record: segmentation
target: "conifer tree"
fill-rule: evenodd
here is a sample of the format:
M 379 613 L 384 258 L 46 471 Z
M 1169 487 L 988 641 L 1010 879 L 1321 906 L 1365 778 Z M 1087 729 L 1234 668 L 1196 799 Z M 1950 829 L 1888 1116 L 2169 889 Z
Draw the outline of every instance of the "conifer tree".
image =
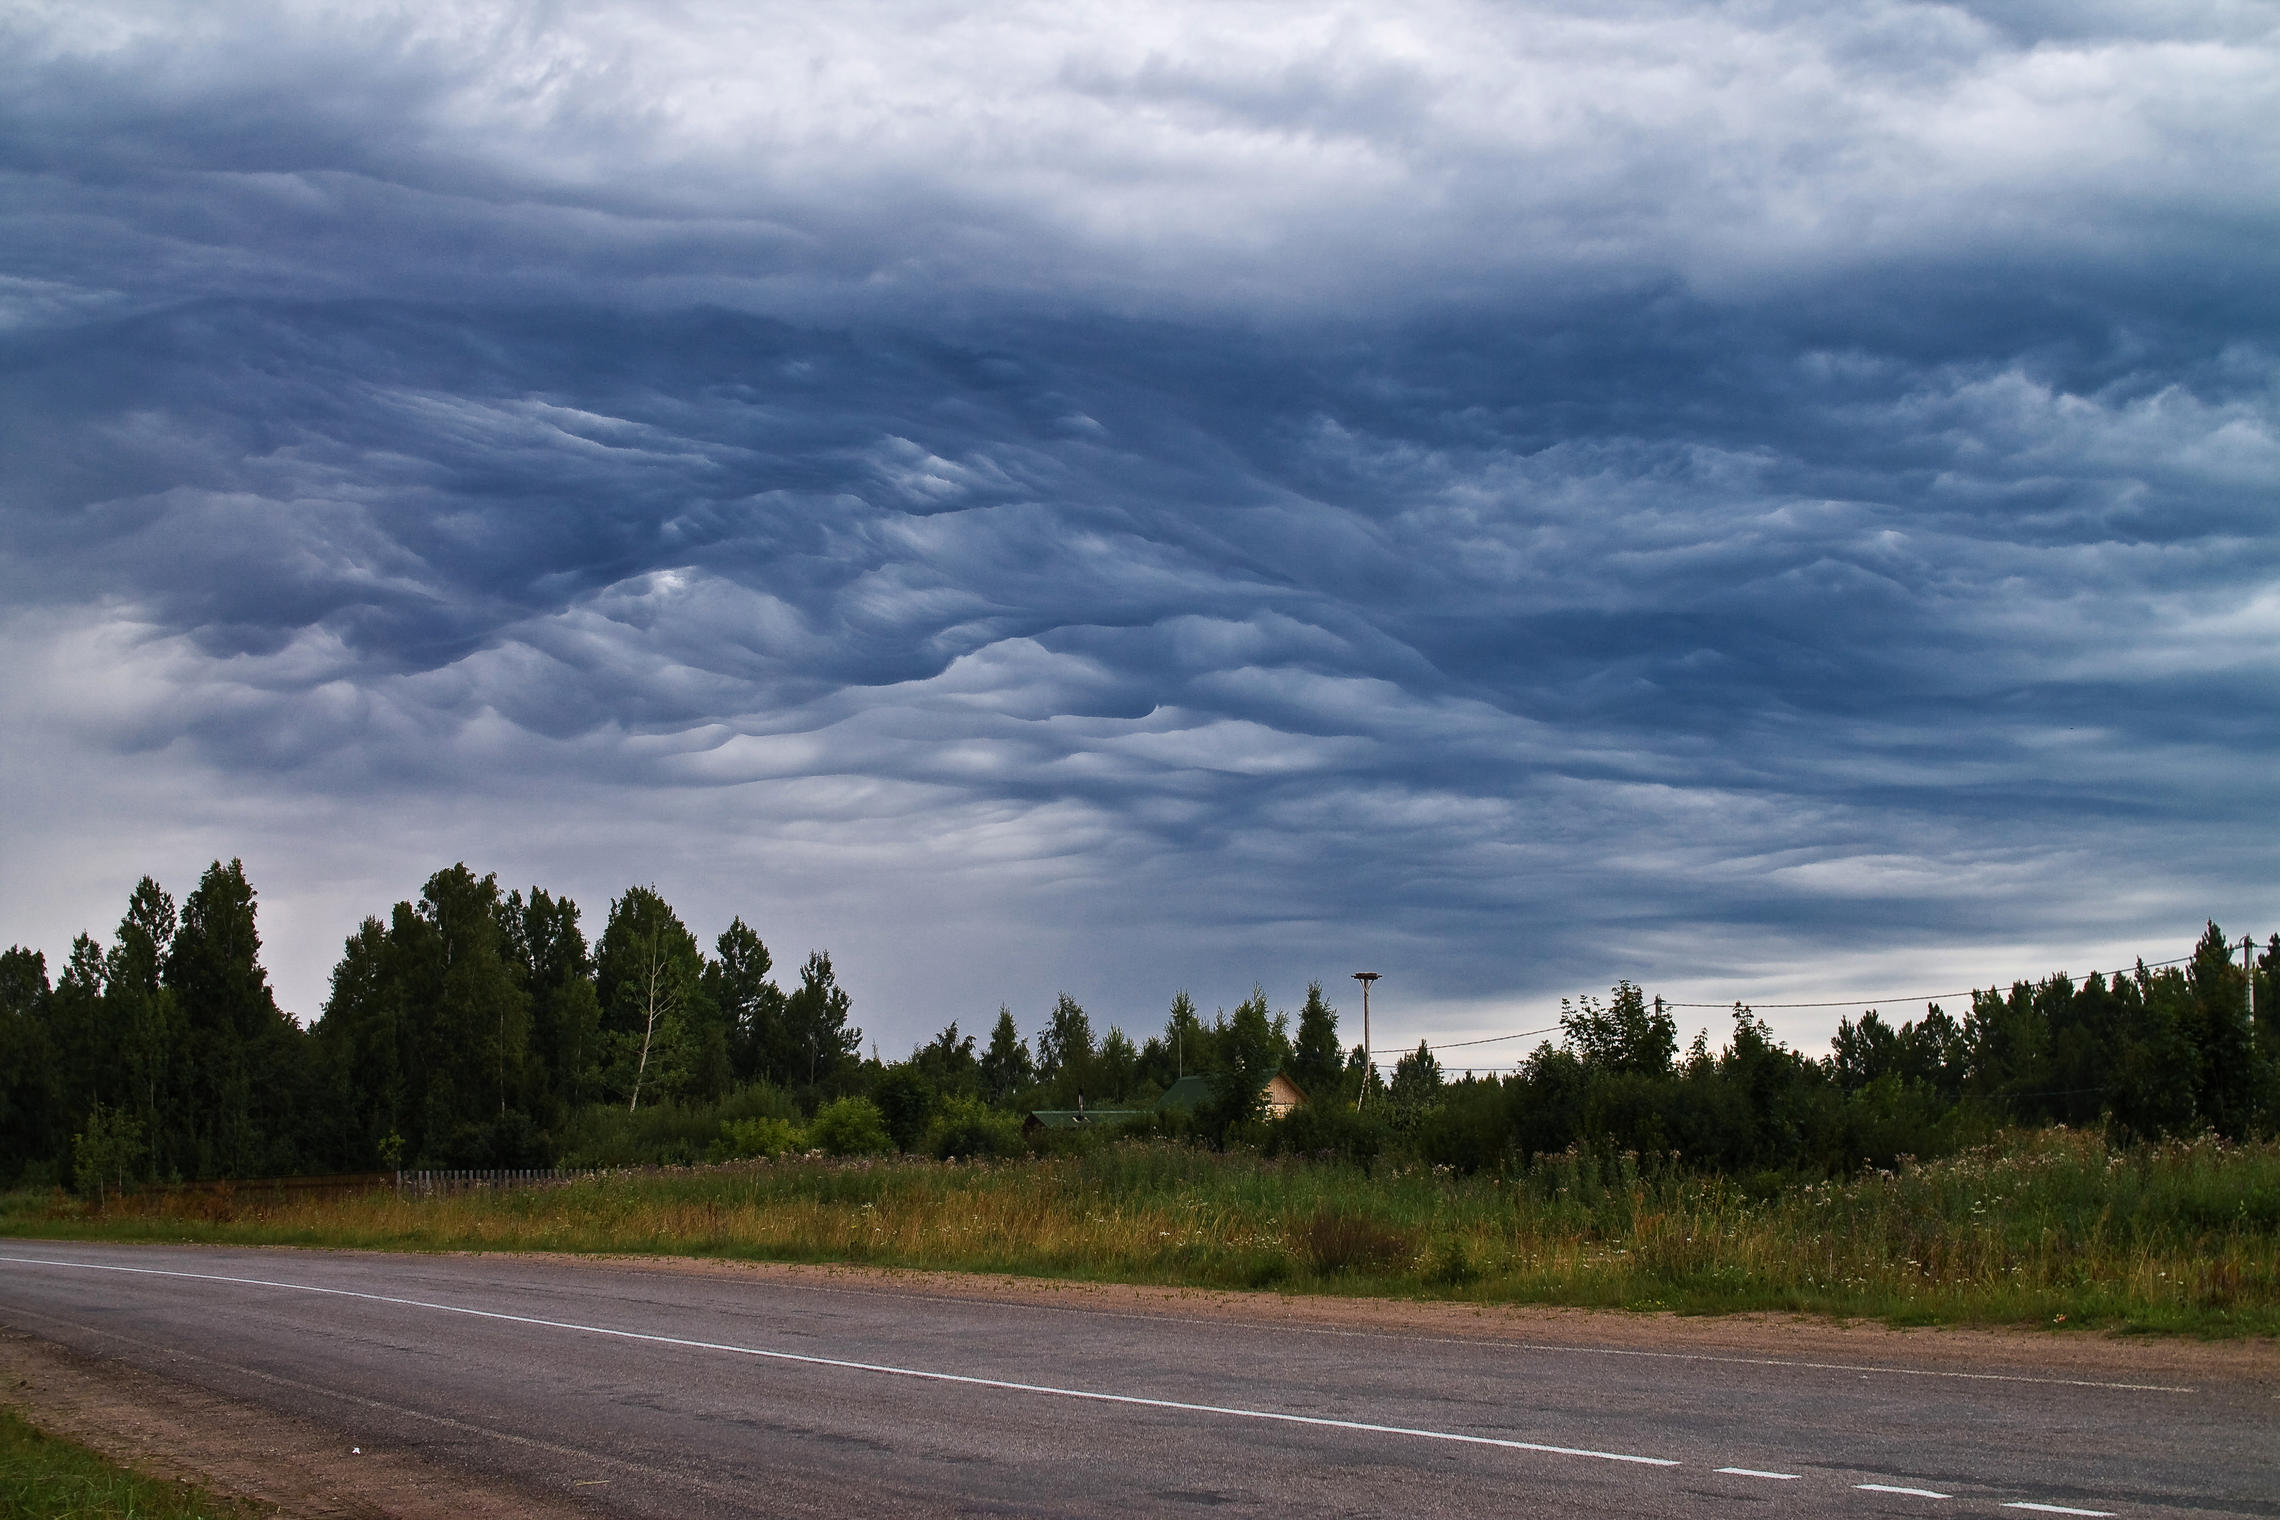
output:
M 1035 1073 L 1030 1051 L 1020 1036 L 1009 1007 L 1001 1006 L 988 1046 L 980 1060 L 981 1079 L 986 1096 L 993 1102 L 1004 1103 L 1034 1080 Z
M 853 1069 L 862 1031 L 850 1023 L 851 999 L 838 985 L 828 952 L 813 950 L 802 967 L 799 985 L 786 996 L 784 1030 L 795 1078 L 813 1085 L 837 1081 Z
M 784 1046 L 785 995 L 768 976 L 773 959 L 761 939 L 739 916 L 716 938 L 715 957 L 704 966 L 703 986 L 726 1030 L 733 1076 L 748 1081 L 761 1074 L 783 1075 L 770 1069 L 770 1055 Z
M 117 1043 L 115 1057 L 119 1070 L 118 1106 L 146 1137 L 160 1133 L 163 1115 L 175 1104 L 173 1058 L 178 1034 L 172 993 L 164 985 L 164 959 L 180 925 L 174 899 L 147 875 L 137 883 L 106 961 L 106 999 L 112 1009 L 108 1024 Z
M 1334 1102 L 1342 1095 L 1345 1061 L 1338 1041 L 1337 1010 L 1326 1002 L 1321 982 L 1310 982 L 1306 1000 L 1301 1010 L 1289 1065 L 1291 1076 L 1313 1102 Z
M 260 960 L 255 894 L 240 860 L 211 864 L 186 902 L 165 962 L 164 985 L 172 994 L 182 1036 L 176 1059 L 181 1074 L 179 1111 L 167 1115 L 161 1166 L 189 1177 L 269 1176 L 297 1169 L 306 1103 L 304 1044 L 299 1028 L 277 1007 Z
M 52 1161 L 54 1137 L 50 1132 L 48 1005 L 52 993 L 43 952 L 13 945 L 0 955 L 0 1186 L 19 1180 L 27 1166 Z

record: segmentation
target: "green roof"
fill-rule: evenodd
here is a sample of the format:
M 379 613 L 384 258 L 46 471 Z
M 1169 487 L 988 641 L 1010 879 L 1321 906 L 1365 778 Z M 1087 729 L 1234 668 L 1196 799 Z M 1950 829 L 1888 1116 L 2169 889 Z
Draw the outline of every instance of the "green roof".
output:
M 1159 1109 L 1191 1114 L 1210 1097 L 1212 1078 L 1200 1074 L 1181 1077 L 1162 1093 L 1157 1105 Z

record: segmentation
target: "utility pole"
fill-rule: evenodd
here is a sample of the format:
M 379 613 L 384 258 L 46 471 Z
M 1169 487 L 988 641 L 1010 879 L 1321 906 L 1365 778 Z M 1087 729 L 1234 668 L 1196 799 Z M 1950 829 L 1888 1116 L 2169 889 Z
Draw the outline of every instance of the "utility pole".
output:
M 1370 997 L 1371 983 L 1380 978 L 1380 974 L 1372 971 L 1362 971 L 1351 974 L 1361 984 L 1363 997 L 1364 1041 L 1365 1067 L 1362 1077 L 1361 1089 L 1357 1097 L 1357 1110 L 1361 1110 L 1374 1074 L 1374 1049 L 1371 1043 L 1370 1024 Z
M 2252 936 L 2244 934 L 2242 944 L 2244 967 L 2248 991 L 2248 1010 L 2252 1021 L 2255 1014 L 2255 972 L 2253 956 L 2254 941 Z

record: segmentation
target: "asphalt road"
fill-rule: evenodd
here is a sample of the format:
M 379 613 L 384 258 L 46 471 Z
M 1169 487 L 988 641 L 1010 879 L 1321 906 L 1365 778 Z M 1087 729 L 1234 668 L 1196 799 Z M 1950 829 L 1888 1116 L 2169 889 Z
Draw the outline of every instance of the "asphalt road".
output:
M 896 1292 L 884 1287 L 647 1270 L 568 1261 L 0 1242 L 1 1324 L 475 1472 L 571 1496 L 603 1513 L 667 1516 L 948 1514 L 1106 1516 L 1201 1514 L 1963 1516 L 2229 1514 L 2280 1516 L 2280 1403 L 2268 1388 L 2238 1382 L 2134 1384 L 2024 1366 L 1967 1374 L 1888 1362 L 1853 1365 L 1307 1329 Z

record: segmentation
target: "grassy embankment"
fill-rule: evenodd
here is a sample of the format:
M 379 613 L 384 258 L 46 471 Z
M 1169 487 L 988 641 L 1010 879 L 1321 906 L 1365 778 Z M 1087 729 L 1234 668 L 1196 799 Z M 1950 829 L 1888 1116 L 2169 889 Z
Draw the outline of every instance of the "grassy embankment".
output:
M 0 1233 L 28 1236 L 389 1248 L 648 1253 L 862 1263 L 1101 1280 L 1716 1312 L 1775 1309 L 1913 1323 L 2020 1323 L 2230 1335 L 2280 1333 L 2280 1144 L 2199 1140 L 2113 1150 L 2092 1132 L 2014 1132 L 1990 1148 L 1841 1181 L 1754 1193 L 1731 1180 L 1647 1170 L 1626 1157 L 1551 1157 L 1518 1178 L 1459 1177 L 1413 1168 L 1354 1168 L 1133 1142 L 1051 1159 L 975 1164 L 801 1160 L 610 1176 L 546 1189 L 419 1199 L 384 1193 L 268 1204 L 182 1197 L 115 1201 L 106 1209 L 22 1193 L 0 1203 Z
M 0 1520 L 250 1520 L 260 1512 L 256 1507 L 217 1497 L 189 1485 L 146 1478 L 114 1464 L 89 1448 L 39 1432 L 6 1407 L 0 1407 Z

